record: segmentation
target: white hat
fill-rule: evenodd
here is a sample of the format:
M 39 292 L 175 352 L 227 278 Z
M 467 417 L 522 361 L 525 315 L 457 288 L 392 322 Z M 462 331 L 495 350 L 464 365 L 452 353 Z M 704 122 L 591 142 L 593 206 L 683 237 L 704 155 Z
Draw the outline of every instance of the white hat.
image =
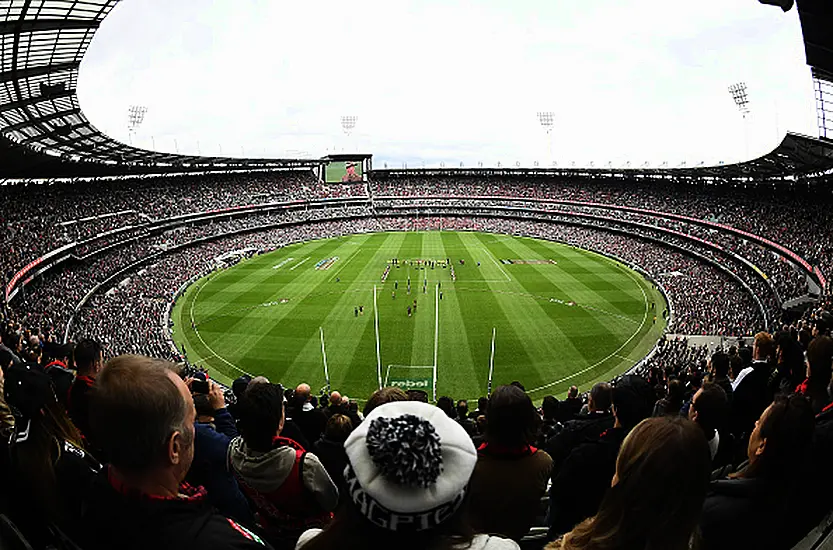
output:
M 467 485 L 477 461 L 477 452 L 470 438 L 462 427 L 438 408 L 424 403 L 407 401 L 387 403 L 374 409 L 346 440 L 345 448 L 349 463 L 345 470 L 345 478 L 350 498 L 365 517 L 380 527 L 396 531 L 419 531 L 433 528 L 454 515 L 464 498 Z

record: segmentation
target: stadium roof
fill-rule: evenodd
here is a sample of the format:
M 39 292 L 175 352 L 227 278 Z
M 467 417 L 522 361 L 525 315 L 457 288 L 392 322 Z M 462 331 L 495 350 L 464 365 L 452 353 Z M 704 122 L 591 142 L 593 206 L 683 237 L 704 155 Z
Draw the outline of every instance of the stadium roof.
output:
M 0 136 L 0 178 L 46 178 L 126 174 L 134 173 L 271 168 L 290 166 L 308 166 L 316 162 L 307 160 L 245 159 L 176 155 L 135 148 L 110 138 L 93 126 L 80 109 L 76 92 L 80 62 L 96 30 L 119 0 L 6 0 L 4 13 L 0 13 Z
M 828 0 L 797 0 L 797 7 L 801 23 L 804 39 L 807 64 L 813 68 L 815 72 L 821 71 L 833 79 L 833 4 Z
M 6 0 L 0 10 L 0 75 L 0 179 L 40 179 L 109 176 L 151 173 L 265 169 L 314 166 L 320 161 L 305 159 L 247 159 L 178 155 L 136 148 L 109 137 L 94 127 L 81 110 L 76 93 L 79 66 L 94 33 L 119 0 Z M 550 169 L 546 171 L 571 175 L 736 179 L 784 179 L 788 176 L 828 173 L 833 169 L 833 148 L 829 142 L 789 133 L 776 150 L 765 156 L 745 163 L 713 167 L 616 169 Z M 817 70 L 833 74 L 833 9 L 827 0 L 798 0 L 798 7 L 804 32 L 808 63 Z

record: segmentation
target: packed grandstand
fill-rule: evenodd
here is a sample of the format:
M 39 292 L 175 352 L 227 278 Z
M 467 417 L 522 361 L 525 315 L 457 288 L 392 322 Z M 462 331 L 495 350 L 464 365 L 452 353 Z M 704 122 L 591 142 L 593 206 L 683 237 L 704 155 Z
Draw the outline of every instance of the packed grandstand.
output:
M 38 57 L 17 56 L 3 71 L 0 111 L 5 183 L 0 189 L 0 273 L 4 292 L 0 331 L 2 471 L 0 486 L 0 548 L 113 548 L 438 548 L 689 549 L 755 548 L 808 550 L 833 546 L 830 494 L 833 489 L 833 311 L 827 278 L 833 271 L 833 143 L 790 133 L 772 154 L 746 163 L 709 168 L 616 170 L 518 169 L 365 170 L 362 182 L 324 183 L 319 161 L 180 157 L 135 149 L 102 135 L 82 115 L 72 88 L 89 36 L 116 2 L 54 2 L 50 18 L 13 2 L 3 29 L 14 40 L 60 28 L 84 32 L 54 39 L 52 52 L 70 52 L 73 60 L 38 65 Z M 499 387 L 475 403 L 446 395 L 429 405 L 427 393 L 389 387 L 352 400 L 335 391 L 317 396 L 306 381 L 240 377 L 226 389 L 212 380 L 211 372 L 188 363 L 171 339 L 170 311 L 182 288 L 221 266 L 217 259 L 233 250 L 260 255 L 299 242 L 360 233 L 429 230 L 479 231 L 552 240 L 611 257 L 643 273 L 665 293 L 671 311 L 666 333 L 649 356 L 618 378 L 533 403 L 521 381 Z M 805 31 L 809 64 L 822 66 L 813 32 Z M 798 2 L 802 19 L 817 15 L 814 2 Z

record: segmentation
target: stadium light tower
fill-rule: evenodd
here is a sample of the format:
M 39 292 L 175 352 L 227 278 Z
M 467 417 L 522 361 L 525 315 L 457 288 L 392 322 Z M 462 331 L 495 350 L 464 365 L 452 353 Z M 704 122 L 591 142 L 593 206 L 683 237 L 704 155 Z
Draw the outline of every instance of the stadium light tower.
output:
M 348 141 L 350 143 L 353 130 L 354 130 L 357 123 L 358 117 L 353 115 L 345 115 L 341 117 L 341 125 L 344 133 L 347 137 Z
M 747 86 L 745 82 L 738 82 L 728 87 L 728 90 L 741 114 L 743 118 L 744 128 L 745 154 L 744 160 L 747 160 L 749 156 L 749 136 L 747 115 L 750 115 L 749 99 L 747 91 Z
M 132 138 L 135 133 L 137 128 L 142 124 L 147 110 L 147 106 L 131 105 L 128 109 L 128 134 L 131 146 L 132 144 Z
M 539 111 L 537 114 L 538 119 L 541 126 L 545 131 L 547 135 L 547 139 L 549 160 L 554 160 L 553 147 L 553 135 L 552 131 L 554 126 L 554 112 L 548 111 Z

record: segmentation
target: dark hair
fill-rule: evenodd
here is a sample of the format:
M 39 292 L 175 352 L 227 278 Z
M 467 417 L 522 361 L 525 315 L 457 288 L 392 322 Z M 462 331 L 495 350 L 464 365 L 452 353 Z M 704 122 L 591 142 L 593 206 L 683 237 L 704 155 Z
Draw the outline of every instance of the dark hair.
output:
M 533 439 L 537 425 L 538 417 L 537 412 L 531 400 L 527 394 L 515 386 L 500 386 L 493 392 L 489 401 L 487 418 L 486 437 L 489 442 L 508 447 L 527 445 Z
M 465 419 L 468 414 L 468 402 L 465 400 L 458 400 L 456 405 L 456 409 L 457 417 L 461 420 Z
M 456 411 L 454 407 L 454 402 L 450 397 L 446 396 L 441 396 L 437 401 L 436 406 L 440 409 L 450 418 L 456 418 Z
M 696 422 L 704 432 L 707 438 L 710 439 L 714 436 L 714 431 L 722 427 L 722 424 L 726 417 L 728 406 L 728 399 L 725 390 L 717 384 L 711 383 L 706 383 L 702 387 L 692 398 L 690 406 L 694 409 L 697 414 Z
M 170 376 L 172 363 L 137 355 L 122 355 L 110 360 L 98 376 L 91 393 L 90 420 L 95 439 L 112 465 L 119 469 L 136 474 L 145 473 L 159 465 L 165 455 L 167 443 L 174 432 L 181 432 L 186 439 L 193 434 L 193 430 L 185 426 L 189 405 Z
M 545 396 L 542 402 L 542 408 L 543 418 L 551 420 L 555 419 L 558 413 L 559 406 L 559 402 L 557 398 L 551 395 Z
M 89 372 L 97 361 L 101 359 L 102 348 L 101 344 L 94 340 L 86 338 L 79 341 L 74 348 L 74 360 L 76 368 L 80 373 Z
M 817 384 L 826 388 L 830 381 L 833 370 L 833 339 L 827 336 L 818 336 L 811 341 L 807 350 L 807 362 L 809 366 L 809 375 L 810 383 Z
M 344 442 L 350 434 L 354 427 L 349 417 L 341 414 L 333 414 L 327 422 L 324 432 L 324 436 L 328 439 L 335 442 Z
M 477 401 L 478 404 L 477 409 L 481 414 L 486 414 L 487 408 L 488 410 L 489 398 L 487 397 L 480 397 Z
M 802 474 L 801 470 L 813 436 L 815 418 L 809 401 L 801 393 L 788 396 L 777 396 L 773 402 L 762 414 L 758 422 L 759 437 L 766 440 L 764 452 L 739 475 L 744 478 L 799 479 Z
M 619 452 L 616 465 L 618 482 L 608 490 L 596 515 L 575 527 L 561 550 L 591 550 L 638 549 L 688 550 L 691 537 L 697 526 L 708 487 L 711 465 L 709 447 L 701 429 L 688 420 L 680 417 L 667 416 L 647 419 L 639 423 L 624 440 Z
M 238 429 L 246 444 L 249 448 L 256 451 L 265 452 L 271 449 L 275 437 L 278 433 L 283 419 L 283 406 L 284 392 L 280 386 L 269 383 L 251 384 L 239 401 L 237 406 L 238 420 Z
M 391 402 L 408 401 L 408 395 L 401 388 L 395 387 L 384 387 L 374 392 L 365 404 L 363 411 L 365 417 L 377 407 L 383 404 Z
M 603 382 L 599 382 L 592 387 L 590 393 L 590 398 L 592 399 L 594 407 L 597 411 L 605 411 L 610 410 L 612 390 L 610 384 Z
M 378 526 L 367 519 L 357 508 L 350 497 L 345 498 L 336 511 L 333 521 L 320 533 L 311 539 L 303 546 L 303 550 L 336 550 L 346 548 L 395 548 L 399 550 L 451 550 L 468 547 L 474 535 L 468 521 L 468 495 L 460 507 L 451 517 L 440 523 L 437 528 L 421 531 L 395 532 Z
M 214 417 L 215 411 L 211 404 L 210 399 L 208 394 L 193 394 L 193 398 L 197 416 L 209 416 Z
M 711 366 L 714 371 L 715 376 L 720 377 L 728 377 L 730 366 L 730 357 L 725 353 L 721 351 L 717 351 L 710 357 Z
M 422 390 L 412 390 L 407 391 L 408 400 L 417 402 L 428 403 L 428 396 L 426 392 Z
M 616 417 L 622 427 L 628 431 L 651 414 L 654 394 L 652 389 L 646 380 L 638 376 L 629 375 L 622 378 L 613 389 L 612 401 Z
M 780 373 L 789 380 L 789 386 L 792 390 L 806 378 L 806 372 L 804 354 L 801 345 L 791 333 L 787 332 L 780 332 L 776 337 L 778 357 L 778 368 Z

